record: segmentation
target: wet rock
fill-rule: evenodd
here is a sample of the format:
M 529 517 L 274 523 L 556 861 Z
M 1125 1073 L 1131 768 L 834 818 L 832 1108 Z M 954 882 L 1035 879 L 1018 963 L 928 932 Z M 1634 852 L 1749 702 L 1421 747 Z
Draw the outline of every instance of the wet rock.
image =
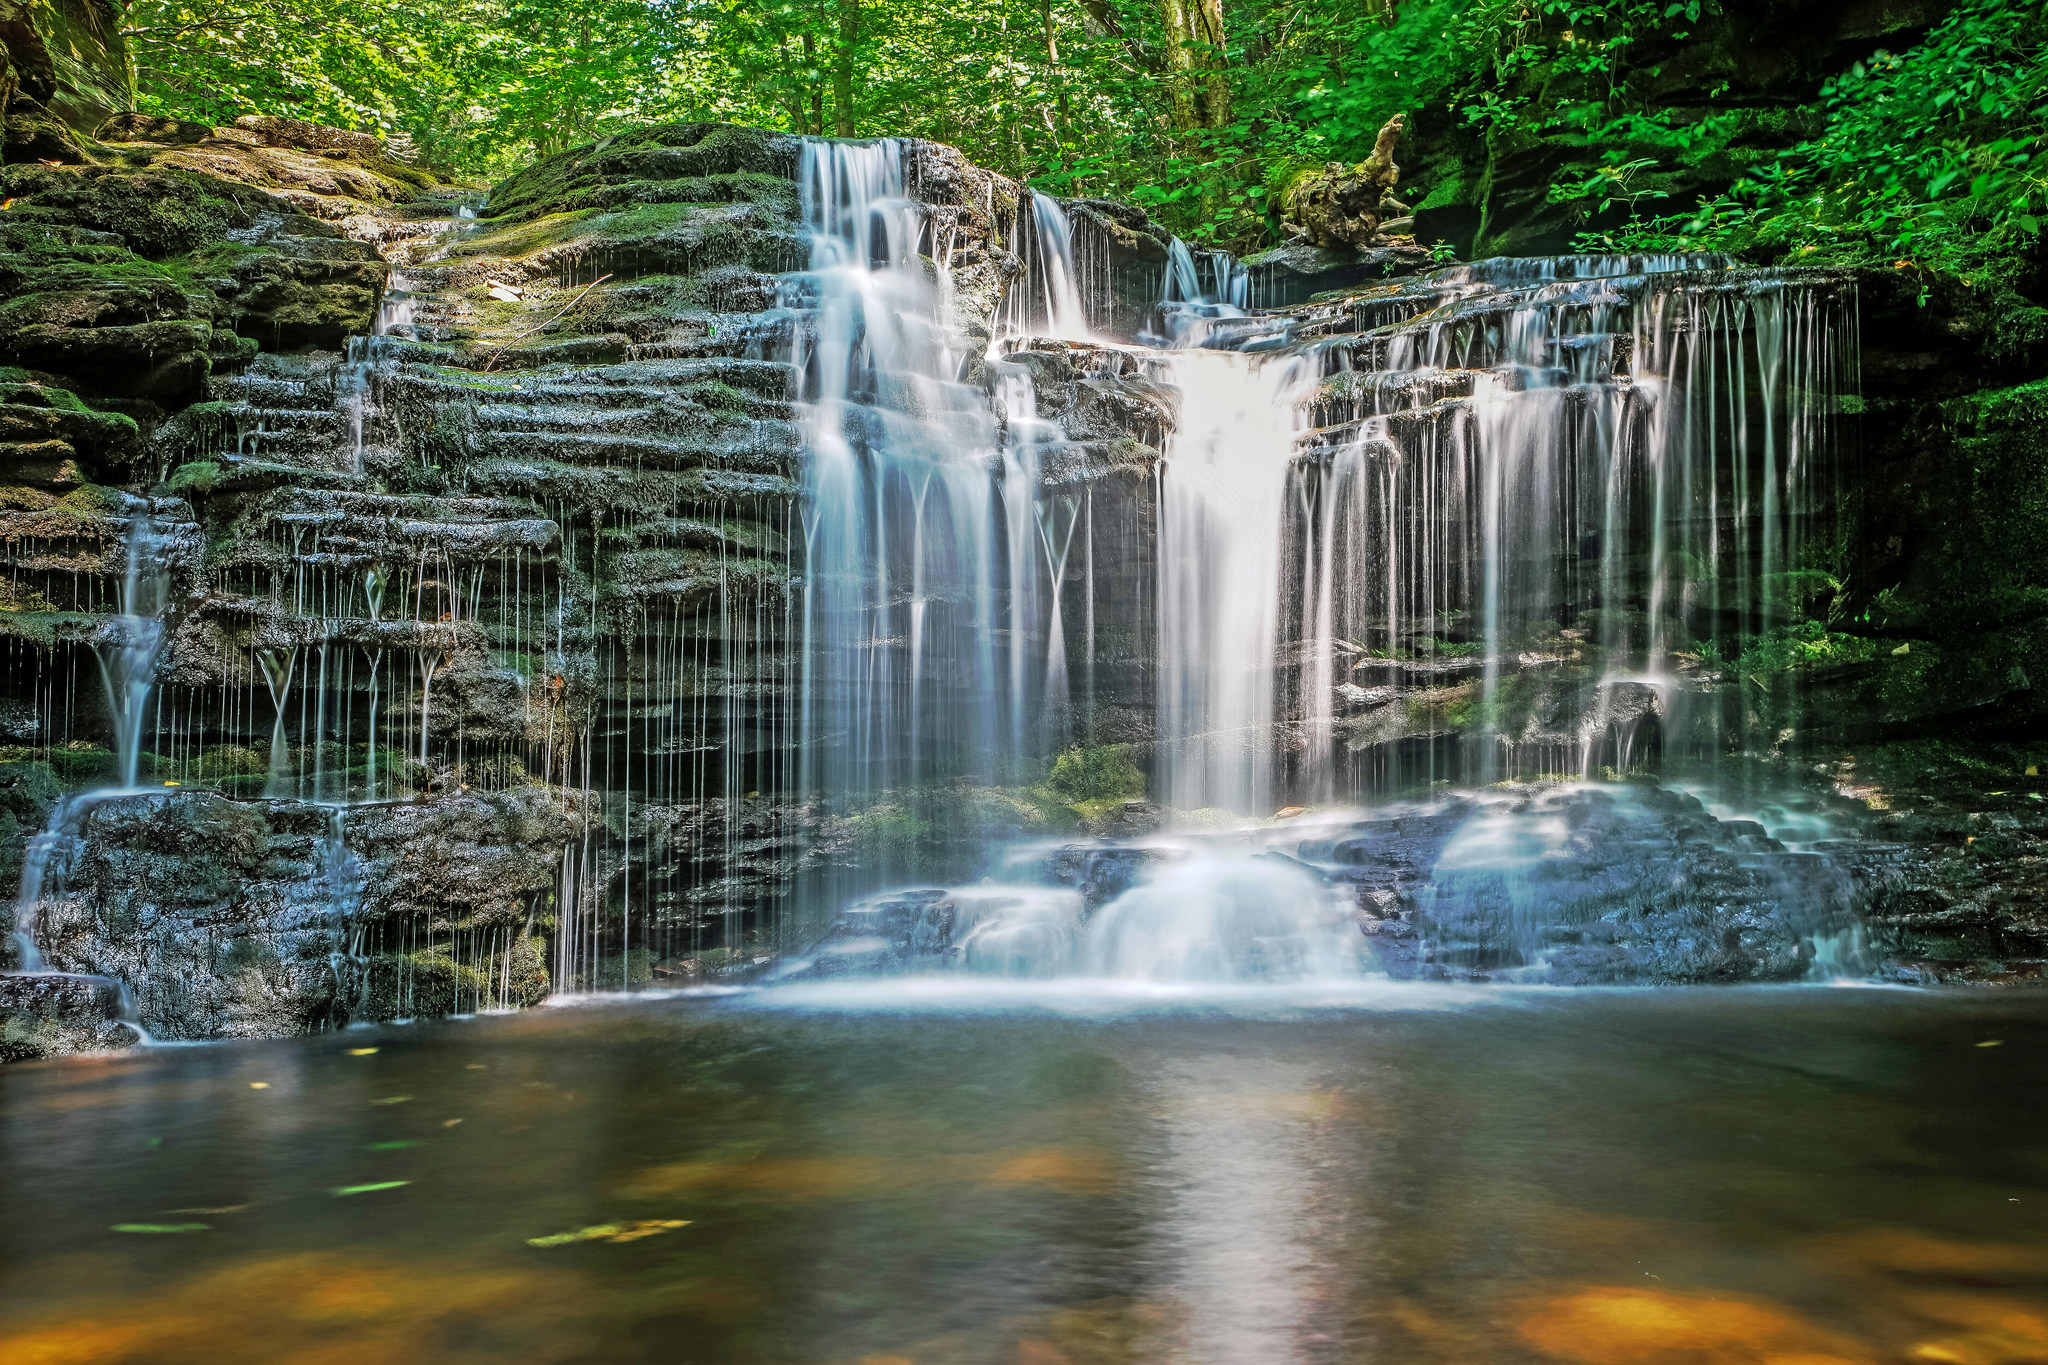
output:
M 1246 258 L 1250 303 L 1253 308 L 1284 308 L 1305 303 L 1316 294 L 1379 282 L 1385 279 L 1413 274 L 1433 264 L 1431 253 L 1411 241 L 1376 244 L 1365 249 L 1332 248 L 1301 241 L 1276 247 Z
M 138 1030 L 121 1020 L 122 1004 L 119 988 L 112 981 L 89 975 L 45 973 L 29 975 L 0 975 L 0 1063 L 101 1052 L 127 1047 L 141 1041 Z
M 578 826 L 570 799 L 529 788 L 493 793 L 464 792 L 348 810 L 287 801 L 238 801 L 203 792 L 110 798 L 81 814 L 74 849 L 54 877 L 37 912 L 37 940 L 53 967 L 105 976 L 128 987 L 144 1028 L 164 1039 L 281 1036 L 367 1019 L 536 1002 L 549 990 L 545 937 L 565 847 Z

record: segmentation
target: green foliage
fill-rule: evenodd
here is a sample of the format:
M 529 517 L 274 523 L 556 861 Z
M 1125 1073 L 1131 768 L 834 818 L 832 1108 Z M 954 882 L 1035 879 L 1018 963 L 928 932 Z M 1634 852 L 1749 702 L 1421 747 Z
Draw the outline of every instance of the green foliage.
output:
M 2039 245 L 2048 194 L 2048 19 L 2040 7 L 2001 0 L 1964 0 L 1919 45 L 1900 53 L 1881 51 L 1827 82 L 1822 91 L 1826 130 L 1758 166 L 1728 191 L 1688 214 L 1632 223 L 1624 231 L 1591 235 L 1584 244 L 1593 249 L 1723 249 L 1770 256 L 1851 261 L 1894 259 L 1965 273 Z
M 1735 671 L 1747 680 L 1762 681 L 1794 671 L 1808 671 L 1828 666 L 1867 662 L 1879 656 L 1880 643 L 1829 629 L 1824 621 L 1808 620 L 1798 624 L 1779 627 L 1744 640 L 1742 649 L 1734 661 Z
M 390 135 L 439 170 L 495 178 L 533 159 L 656 121 L 721 119 L 811 134 L 923 136 L 955 144 L 980 162 L 1058 194 L 1120 196 L 1143 204 L 1188 239 L 1246 250 L 1278 240 L 1286 187 L 1307 170 L 1363 159 L 1388 116 L 1406 110 L 1412 125 L 1399 157 L 1425 208 L 1477 203 L 1484 250 L 1499 180 L 1539 152 L 1564 166 L 1534 197 L 1585 228 L 1588 250 L 1727 249 L 1765 258 L 1900 259 L 1967 272 L 2037 248 L 2048 204 L 2040 162 L 2048 100 L 2042 7 L 2008 0 L 1964 0 L 1917 46 L 1880 52 L 1829 79 L 1812 107 L 1728 100 L 1729 53 L 1747 18 L 1720 0 L 1248 0 L 1227 10 L 1229 32 L 1190 43 L 1167 23 L 1194 14 L 1194 0 L 968 0 L 942 7 L 891 0 L 448 0 L 137 0 L 127 24 L 145 110 L 222 122 L 244 112 L 280 113 Z
M 1144 797 L 1146 790 L 1145 777 L 1129 757 L 1128 747 L 1123 745 L 1075 746 L 1055 757 L 1045 786 L 1068 804 L 1096 800 L 1118 800 Z

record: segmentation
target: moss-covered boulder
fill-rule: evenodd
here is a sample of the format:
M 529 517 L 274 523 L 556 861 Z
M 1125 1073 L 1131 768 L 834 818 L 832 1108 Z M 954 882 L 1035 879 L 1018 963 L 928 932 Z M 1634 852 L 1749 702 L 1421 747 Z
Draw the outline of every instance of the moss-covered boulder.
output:
M 0 0 L 0 119 L 4 119 L 5 135 L 0 141 L 0 159 L 82 159 L 76 133 L 89 131 L 109 115 L 132 106 L 133 92 L 120 6 L 113 0 Z

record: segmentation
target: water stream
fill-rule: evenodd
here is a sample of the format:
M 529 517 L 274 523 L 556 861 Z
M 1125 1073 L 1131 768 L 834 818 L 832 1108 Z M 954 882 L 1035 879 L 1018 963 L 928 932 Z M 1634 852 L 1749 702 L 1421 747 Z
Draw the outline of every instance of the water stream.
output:
M 1094 675 L 1097 525 L 1049 470 L 1063 444 L 1038 377 L 1048 353 L 1082 369 L 1123 356 L 1175 398 L 1149 494 L 1154 608 L 1145 759 L 1167 828 L 1154 842 L 1116 838 L 991 852 L 982 885 L 884 891 L 835 909 L 819 946 L 777 970 L 795 977 L 910 969 L 1188 981 L 1293 980 L 1414 966 L 1373 938 L 1426 915 L 1466 939 L 1425 950 L 1431 969 L 1544 970 L 1620 927 L 1621 884 L 1700 880 L 1674 841 L 1696 836 L 1742 860 L 1754 892 L 1779 887 L 1770 922 L 1791 970 L 1842 970 L 1837 946 L 1854 892 L 1816 847 L 1840 832 L 1782 840 L 1745 815 L 1640 799 L 1617 779 L 1720 752 L 1742 718 L 1715 663 L 1799 612 L 1827 578 L 1804 555 L 1831 471 L 1830 417 L 1853 382 L 1853 294 L 1831 276 L 1750 270 L 1713 257 L 1594 257 L 1482 262 L 1391 283 L 1344 303 L 1249 315 L 1241 267 L 1173 241 L 1147 348 L 1100 340 L 1083 315 L 1075 227 L 1056 200 L 1031 195 L 1024 269 L 987 362 L 994 402 L 955 380 L 974 360 L 947 325 L 947 273 L 916 258 L 922 210 L 903 196 L 900 145 L 811 142 L 803 166 L 818 316 L 803 360 L 810 450 L 805 710 L 818 790 L 868 803 L 915 783 L 1020 781 L 1069 744 L 1099 742 L 1075 677 Z M 1275 808 L 1376 798 L 1434 783 L 1442 828 L 1421 878 L 1354 876 L 1321 835 L 1270 823 Z M 1504 780 L 1576 783 L 1508 798 L 1440 793 Z M 1118 863 L 1114 895 L 1082 891 L 1089 857 Z M 1070 565 L 1085 573 L 1084 612 L 1064 611 Z M 1355 836 L 1387 820 L 1335 808 Z
M 644 987 L 659 974 L 903 972 L 1251 984 L 1383 973 L 1612 981 L 1713 968 L 1782 979 L 1859 970 L 1839 827 L 1774 796 L 1722 792 L 1716 756 L 1779 742 L 1730 681 L 1740 651 L 1823 600 L 1834 414 L 1855 389 L 1853 285 L 1826 272 L 1749 270 L 1715 257 L 1579 257 L 1463 264 L 1288 310 L 1252 311 L 1242 265 L 1173 240 L 1155 265 L 1120 268 L 1097 211 L 1021 190 L 990 222 L 1018 262 L 1002 299 L 974 298 L 956 207 L 922 202 L 914 142 L 806 140 L 797 161 L 804 259 L 738 341 L 636 342 L 630 362 L 496 373 L 497 354 L 458 385 L 407 358 L 460 322 L 446 263 L 473 220 L 416 225 L 374 328 L 337 366 L 285 359 L 222 382 L 236 396 L 193 452 L 267 480 L 295 474 L 202 587 L 228 653 L 217 681 L 156 685 L 166 626 L 149 518 L 133 520 L 121 600 L 101 635 L 116 794 L 154 773 L 319 820 L 294 895 L 345 928 L 335 977 L 452 944 L 427 917 L 364 946 L 365 898 L 328 892 L 384 804 L 513 791 L 536 794 L 568 824 L 551 890 L 522 883 L 517 935 L 553 922 L 547 981 L 563 992 Z M 678 477 L 593 512 L 459 484 L 415 450 L 426 427 L 472 479 Z M 92 795 L 66 802 L 31 849 L 16 918 L 23 962 L 38 964 L 36 907 L 61 885 Z M 503 922 L 463 940 L 464 970 L 508 981 L 514 926 Z M 554 283 L 493 281 L 504 302 L 551 287 L 566 303 L 603 271 L 579 258 Z M 1049 796 L 1059 763 L 1133 782 Z M 1151 269 L 1153 300 L 1130 325 L 1130 276 Z M 463 977 L 463 998 L 506 998 Z

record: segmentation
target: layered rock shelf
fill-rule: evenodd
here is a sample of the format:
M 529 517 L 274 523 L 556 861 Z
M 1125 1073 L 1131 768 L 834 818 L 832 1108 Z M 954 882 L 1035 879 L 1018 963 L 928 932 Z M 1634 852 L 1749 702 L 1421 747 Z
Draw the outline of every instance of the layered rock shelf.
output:
M 1091 913 L 1153 857 L 1138 838 L 1179 814 L 1140 797 L 1170 758 L 1160 715 L 1160 472 L 1188 406 L 1154 331 L 1188 254 L 1141 211 L 1100 200 L 1065 205 L 1089 333 L 1047 336 L 1049 231 L 1021 187 L 934 143 L 901 144 L 905 191 L 923 206 L 915 253 L 941 287 L 940 328 L 1013 445 L 1030 444 L 1054 574 L 1047 633 L 1069 689 L 1055 718 L 1077 765 L 1130 764 L 1131 784 L 1062 786 L 1058 767 L 835 795 L 805 767 L 857 746 L 805 711 L 813 412 L 822 292 L 801 217 L 802 139 L 712 123 L 649 127 L 546 160 L 482 194 L 405 165 L 373 138 L 269 118 L 218 129 L 120 114 L 68 163 L 0 167 L 0 656 L 0 872 L 28 893 L 6 990 L 9 1058 L 159 1039 L 256 1036 L 531 1004 L 551 993 L 742 978 L 884 919 L 903 956 L 952 950 L 931 917 L 950 892 L 860 901 L 877 884 L 973 877 L 999 837 L 1050 838 L 1046 878 Z M 1442 845 L 1487 806 L 1448 796 L 1283 854 L 1351 903 L 1374 962 L 1398 975 L 1467 978 L 1545 961 L 1557 981 L 1784 979 L 1809 970 L 1815 933 L 1754 909 L 1805 897 L 1903 979 L 2022 978 L 2044 951 L 2029 899 L 1956 862 L 1985 818 L 2018 858 L 2040 822 L 1949 799 L 1917 826 L 1837 753 L 1824 773 L 1798 757 L 1803 736 L 1879 740 L 1914 713 L 1890 680 L 1923 660 L 1909 648 L 1761 675 L 1752 661 L 1683 648 L 1657 677 L 1620 677 L 1601 659 L 1662 627 L 1613 585 L 1642 578 L 1652 551 L 1608 540 L 1582 499 L 1569 552 L 1498 562 L 1530 585 L 1487 634 L 1474 610 L 1487 559 L 1479 475 L 1443 455 L 1441 482 L 1405 484 L 1517 379 L 1512 318 L 1541 307 L 1567 342 L 1536 382 L 1636 423 L 1644 340 L 1777 325 L 1829 364 L 1853 365 L 1852 301 L 1890 329 L 1867 345 L 1862 392 L 1830 370 L 1786 385 L 1788 420 L 1840 429 L 1827 473 L 1875 526 L 1930 457 L 1890 428 L 1859 464 L 1856 416 L 1913 402 L 1945 342 L 1889 278 L 1747 270 L 1723 260 L 1566 259 L 1444 267 L 1404 241 L 1353 254 L 1295 245 L 1249 263 L 1247 311 L 1201 304 L 1210 346 L 1279 353 L 1313 368 L 1287 476 L 1305 511 L 1287 524 L 1289 563 L 1328 568 L 1284 583 L 1271 738 L 1287 788 L 1343 798 L 1504 779 L 1645 778 L 1660 759 L 1747 753 L 1862 829 L 1861 851 L 1810 855 L 1671 794 L 1616 808 L 1581 793 L 1551 812 L 1596 849 L 1540 934 L 1455 904 Z M 2030 636 L 2015 626 L 1928 709 L 1955 715 L 2030 691 Z M 1728 595 L 1692 612 L 1728 638 L 1774 628 L 1765 585 L 1685 561 L 1686 591 Z M 1857 562 L 1888 573 L 1920 551 L 1896 537 L 1861 537 Z M 1611 321 L 1669 298 L 1688 311 L 1630 330 Z M 1752 510 L 1720 511 L 1700 536 L 1748 536 Z M 1970 416 L 1995 438 L 2005 409 Z M 156 609 L 133 605 L 145 567 Z

